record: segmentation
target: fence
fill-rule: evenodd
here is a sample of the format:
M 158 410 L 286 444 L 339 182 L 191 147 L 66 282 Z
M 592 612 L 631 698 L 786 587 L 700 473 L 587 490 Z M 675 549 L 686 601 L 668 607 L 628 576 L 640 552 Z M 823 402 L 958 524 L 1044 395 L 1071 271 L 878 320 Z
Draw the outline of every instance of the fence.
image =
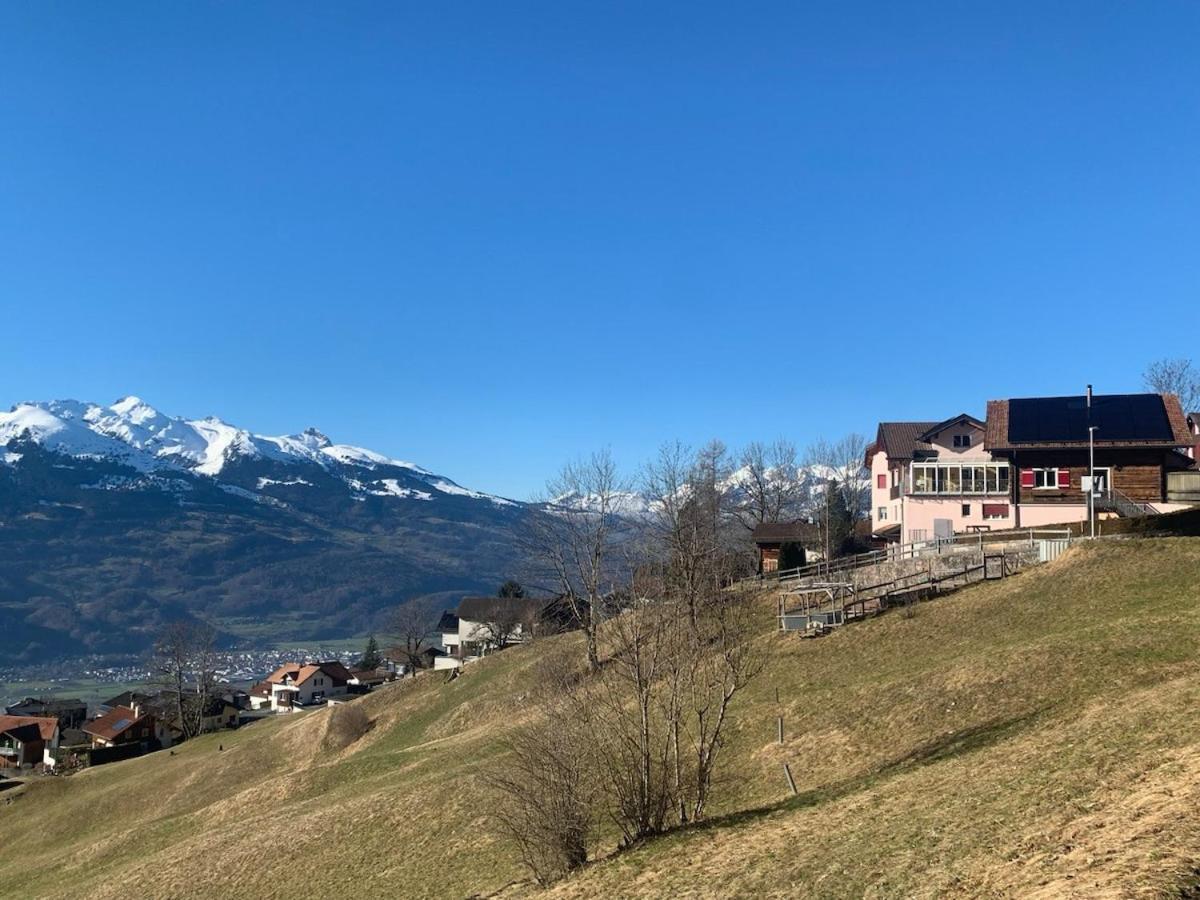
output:
M 921 558 L 964 550 L 983 550 L 987 545 L 1004 544 L 1019 544 L 1036 547 L 1040 541 L 1069 542 L 1072 534 L 1068 529 L 1016 529 L 1012 530 L 973 533 L 896 545 L 888 548 L 817 562 L 791 569 L 754 575 L 751 580 L 786 582 L 812 577 L 838 575 L 879 563 Z

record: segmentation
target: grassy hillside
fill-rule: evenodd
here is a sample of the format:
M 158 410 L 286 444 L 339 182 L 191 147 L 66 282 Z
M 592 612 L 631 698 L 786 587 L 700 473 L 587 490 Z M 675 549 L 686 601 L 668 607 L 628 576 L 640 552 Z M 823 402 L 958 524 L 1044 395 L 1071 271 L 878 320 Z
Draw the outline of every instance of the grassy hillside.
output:
M 737 710 L 725 769 L 732 777 L 714 821 L 594 863 L 550 891 L 557 896 L 1048 896 L 1159 895 L 1200 876 L 1200 541 L 1174 537 L 1077 548 L 1056 563 L 920 606 L 914 619 L 891 614 L 810 643 L 770 631 L 770 597 L 754 598 L 763 609 L 762 649 L 771 664 Z M 19 838 L 0 843 L 0 892 L 7 896 L 173 897 L 448 896 L 534 893 L 512 852 L 491 831 L 488 801 L 475 774 L 497 758 L 504 734 L 522 720 L 536 655 L 576 650 L 573 636 L 492 656 L 449 685 L 432 676 L 393 686 L 362 700 L 375 722 L 369 734 L 340 751 L 328 743 L 329 710 L 199 739 L 178 750 L 37 784 L 11 805 L 0 805 L 0 829 Z M 799 797 L 790 798 L 780 765 L 787 761 L 798 779 Z M 775 716 L 782 712 L 788 728 L 784 746 L 775 742 Z

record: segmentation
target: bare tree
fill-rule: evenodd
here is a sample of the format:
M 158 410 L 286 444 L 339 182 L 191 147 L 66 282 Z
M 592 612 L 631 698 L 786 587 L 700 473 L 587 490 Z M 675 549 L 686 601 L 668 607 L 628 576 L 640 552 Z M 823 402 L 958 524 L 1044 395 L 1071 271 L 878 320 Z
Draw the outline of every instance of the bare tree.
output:
M 180 620 L 168 624 L 160 634 L 155 644 L 155 668 L 169 698 L 175 720 L 184 739 L 194 737 L 202 731 L 205 714 L 215 693 L 216 681 L 216 632 L 210 625 L 192 620 Z
M 498 797 L 492 814 L 501 832 L 517 846 L 521 857 L 539 884 L 544 886 L 586 862 L 597 815 L 597 791 L 586 720 L 575 715 L 578 704 L 569 699 L 578 691 L 578 683 L 560 659 L 545 659 L 539 665 L 539 714 L 535 721 L 519 729 L 507 745 L 508 753 L 483 773 L 483 781 Z
M 1150 364 L 1143 373 L 1143 382 L 1149 390 L 1159 393 L 1169 393 L 1177 396 L 1185 413 L 1194 412 L 1200 407 L 1200 370 L 1195 367 L 1190 360 L 1183 358 L 1157 360 Z
M 540 567 L 562 595 L 584 631 L 589 665 L 595 670 L 599 665 L 597 633 L 607 598 L 617 586 L 625 564 L 619 549 L 630 531 L 625 517 L 629 513 L 630 485 L 620 474 L 610 452 L 603 450 L 581 460 L 567 464 L 547 485 L 546 511 L 531 516 L 524 542 L 532 563 Z
M 533 605 L 522 598 L 502 597 L 496 599 L 485 618 L 477 624 L 471 639 L 480 641 L 492 649 L 502 649 L 512 643 L 520 636 L 532 636 L 534 628 Z
M 867 440 L 862 434 L 852 433 L 834 442 L 819 438 L 806 449 L 805 464 L 818 484 L 818 489 L 811 494 L 809 502 L 809 515 L 820 532 L 825 559 L 829 560 L 840 551 L 843 543 L 853 532 L 854 524 L 866 517 L 869 511 L 869 483 L 870 473 L 865 464 Z
M 407 603 L 400 606 L 391 617 L 389 629 L 398 641 L 397 648 L 404 656 L 407 672 L 415 677 L 417 669 L 423 665 L 422 652 L 429 647 L 432 630 L 430 619 L 423 609 L 412 603 Z
M 776 523 L 793 520 L 799 516 L 802 497 L 800 482 L 798 478 L 799 462 L 795 445 L 780 438 L 769 445 L 753 441 L 743 449 L 739 459 L 740 488 L 741 494 L 734 508 L 734 515 L 746 529 L 751 530 L 764 523 Z

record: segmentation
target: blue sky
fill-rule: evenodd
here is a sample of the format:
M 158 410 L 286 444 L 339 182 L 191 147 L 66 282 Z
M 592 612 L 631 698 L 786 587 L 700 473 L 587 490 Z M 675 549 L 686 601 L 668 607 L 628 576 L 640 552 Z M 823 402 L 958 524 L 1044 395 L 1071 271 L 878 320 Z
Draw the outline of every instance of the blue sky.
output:
M 171 414 L 216 415 L 262 433 L 288 433 L 316 424 L 335 438 L 420 462 L 471 486 L 525 498 L 566 459 L 606 444 L 631 468 L 667 439 L 744 441 L 873 431 L 877 420 L 981 413 L 987 397 L 1136 389 L 1146 361 L 1195 353 L 1200 269 L 1200 5 L 1191 2 L 978 4 L 112 3 L 0 3 L 0 404 L 66 396 L 107 402 L 133 392 Z

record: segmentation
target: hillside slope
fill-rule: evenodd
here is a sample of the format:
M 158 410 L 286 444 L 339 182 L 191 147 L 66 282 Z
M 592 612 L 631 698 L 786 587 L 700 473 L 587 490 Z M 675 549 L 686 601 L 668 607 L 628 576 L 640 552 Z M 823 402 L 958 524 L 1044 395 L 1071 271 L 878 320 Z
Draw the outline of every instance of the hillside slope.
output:
M 1195 880 L 1200 854 L 1200 619 L 1200 540 L 1156 538 L 1077 548 L 1056 563 L 919 606 L 914 619 L 891 614 L 810 643 L 771 632 L 769 597 L 756 598 L 764 613 L 761 646 L 771 664 L 736 712 L 725 770 L 733 777 L 714 821 L 594 863 L 550 891 L 554 896 L 1053 896 L 1156 895 Z M 36 784 L 12 805 L 0 805 L 0 829 L 21 839 L 0 843 L 0 885 L 5 896 L 275 897 L 361 895 L 460 897 L 504 890 L 505 896 L 533 893 L 511 850 L 490 831 L 489 802 L 475 775 L 500 756 L 504 735 L 523 719 L 537 656 L 578 650 L 572 635 L 490 657 L 450 684 L 430 676 L 387 688 L 361 701 L 375 721 L 370 733 L 341 751 L 327 743 L 328 710 L 196 740 L 178 750 Z M 780 769 L 786 760 L 796 775 L 801 796 L 791 799 Z M 788 725 L 785 745 L 775 743 L 775 716 L 782 712 Z

